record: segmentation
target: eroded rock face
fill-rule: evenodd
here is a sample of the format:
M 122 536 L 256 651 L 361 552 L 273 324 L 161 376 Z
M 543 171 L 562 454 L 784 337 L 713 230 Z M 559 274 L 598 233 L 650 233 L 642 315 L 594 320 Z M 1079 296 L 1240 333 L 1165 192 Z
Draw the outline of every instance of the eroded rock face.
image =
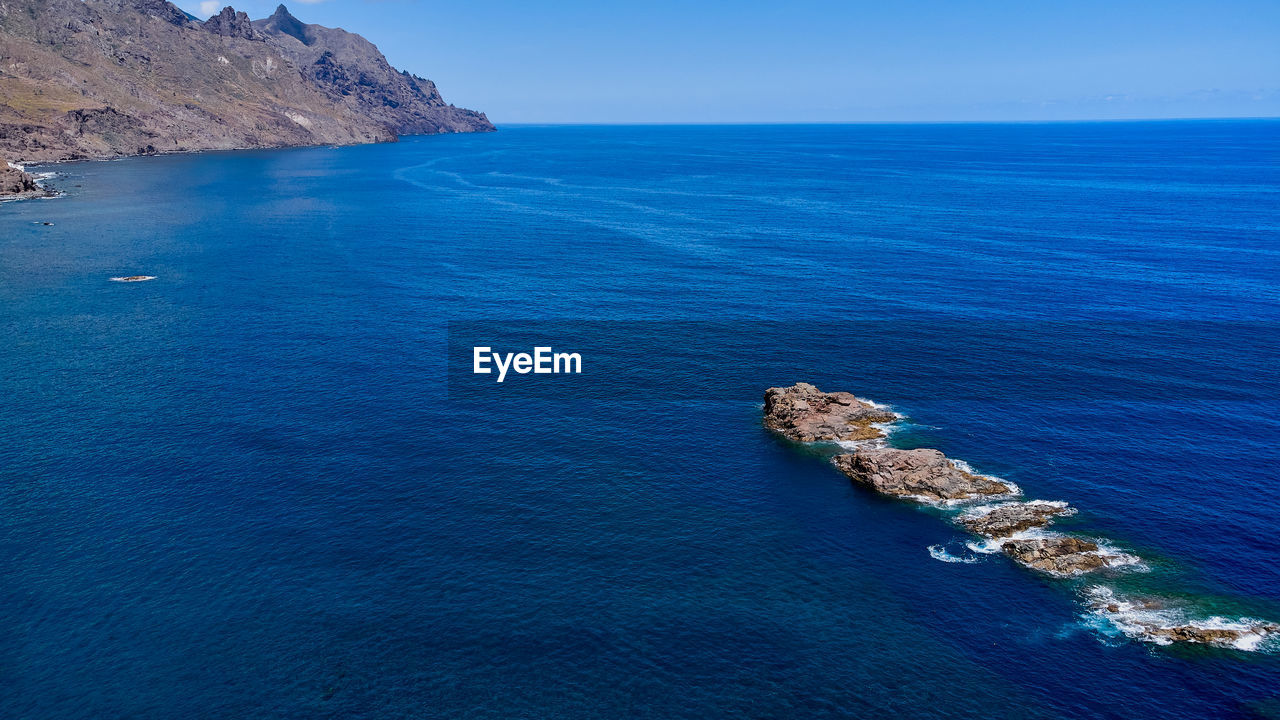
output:
M 865 448 L 850 454 L 839 455 L 831 459 L 836 468 L 856 482 L 866 485 L 883 494 L 932 500 L 962 500 L 1007 494 L 1014 489 L 992 478 L 969 473 L 959 469 L 939 451 L 930 449 L 905 450 L 889 448 Z
M 235 11 L 232 7 L 228 6 L 222 9 L 220 13 L 209 18 L 203 25 L 204 29 L 209 32 L 226 37 L 236 37 L 253 40 L 259 38 L 247 14 L 243 12 Z
M 1002 549 L 1004 553 L 1025 566 L 1048 573 L 1058 575 L 1076 575 L 1109 566 L 1116 558 L 1100 551 L 1096 543 L 1069 536 L 1058 537 L 1012 540 L 1003 544 Z
M 1075 510 L 1064 503 L 1040 501 L 1013 502 L 992 507 L 982 512 L 965 515 L 959 518 L 959 523 L 971 532 L 990 538 L 1003 538 L 1033 528 L 1047 526 L 1056 517 L 1074 514 Z
M 874 424 L 894 422 L 897 418 L 895 414 L 862 401 L 850 393 L 844 392 L 824 393 L 809 383 L 799 383 L 787 388 L 770 388 L 765 392 L 764 425 L 797 442 L 868 440 L 884 437 L 884 433 Z

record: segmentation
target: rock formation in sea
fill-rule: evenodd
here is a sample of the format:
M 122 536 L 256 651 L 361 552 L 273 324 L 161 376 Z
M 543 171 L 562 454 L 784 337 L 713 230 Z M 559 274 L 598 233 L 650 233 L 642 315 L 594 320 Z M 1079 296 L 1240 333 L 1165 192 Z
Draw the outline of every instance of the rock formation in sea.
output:
M 1044 527 L 1052 522 L 1055 517 L 1071 515 L 1075 513 L 1074 509 L 1064 503 L 1034 500 L 1022 502 L 1011 502 L 989 507 L 982 508 L 959 517 L 956 521 L 971 532 L 992 539 L 1004 538 L 1034 528 Z
M 1188 643 L 1240 649 L 1254 649 L 1266 639 L 1280 634 L 1280 624 L 1250 619 L 1227 620 L 1220 618 L 1188 620 L 1184 611 L 1169 607 L 1165 601 L 1156 597 L 1121 599 L 1108 589 L 1097 587 L 1091 589 L 1090 609 L 1096 614 L 1109 620 L 1126 635 L 1157 644 Z
M 977 474 L 933 449 L 903 450 L 884 446 L 885 434 L 879 425 L 898 421 L 898 415 L 846 392 L 824 393 L 806 382 L 783 388 L 770 388 L 765 392 L 764 426 L 798 442 L 865 441 L 854 452 L 834 456 L 831 463 L 853 481 L 885 495 L 928 503 L 973 503 L 987 499 L 1021 494 L 1016 487 L 995 478 Z M 976 535 L 998 542 L 1004 554 L 1026 567 L 1057 577 L 1072 577 L 1102 569 L 1139 564 L 1137 558 L 1102 547 L 1096 542 L 1067 535 L 1038 533 L 1027 535 L 1077 511 L 1064 502 L 1009 500 L 973 507 L 952 517 L 955 522 Z M 1095 614 L 1113 618 L 1113 624 L 1132 637 L 1157 644 L 1192 643 L 1251 650 L 1280 631 L 1280 625 L 1245 619 L 1227 621 L 1216 617 L 1202 622 L 1151 618 L 1156 600 L 1137 602 L 1115 600 L 1110 588 L 1095 586 L 1089 606 Z
M 991 477 L 974 474 L 959 468 L 939 451 L 931 449 L 904 450 L 892 448 L 862 448 L 851 454 L 838 455 L 831 459 L 836 468 L 853 480 L 886 495 L 932 500 L 967 500 L 984 497 L 1011 494 L 1014 488 Z
M 1156 639 L 1164 639 L 1175 642 L 1186 642 L 1231 647 L 1237 647 L 1250 636 L 1261 638 L 1280 632 L 1280 626 L 1270 623 L 1255 623 L 1239 628 L 1216 627 L 1188 624 L 1165 627 L 1156 626 L 1148 627 L 1146 631 L 1149 636 Z
M 0 158 L 0 198 L 23 198 L 46 197 L 54 194 L 38 185 L 34 177 L 20 169 L 10 166 L 4 158 Z
M 281 5 L 271 17 L 255 22 L 230 7 L 202 23 L 165 0 L 5 0 L 0 8 L 0 155 L 31 162 L 212 149 L 255 148 L 393 141 L 399 134 L 490 131 L 494 127 L 483 114 L 448 105 L 430 81 L 393 69 L 375 46 L 360 36 L 342 30 L 301 23 Z
M 783 388 L 769 388 L 764 395 L 764 425 L 794 441 L 802 442 L 874 440 L 884 437 L 884 432 L 875 425 L 893 422 L 899 418 L 894 413 L 861 400 L 847 392 L 824 393 L 809 383 L 798 383 L 794 386 Z
M 1017 539 L 1004 542 L 1001 547 L 1004 553 L 1019 563 L 1036 570 L 1059 576 L 1073 576 L 1107 567 L 1122 559 L 1120 555 L 1102 551 L 1097 543 L 1070 536 L 1057 536 L 1044 538 Z

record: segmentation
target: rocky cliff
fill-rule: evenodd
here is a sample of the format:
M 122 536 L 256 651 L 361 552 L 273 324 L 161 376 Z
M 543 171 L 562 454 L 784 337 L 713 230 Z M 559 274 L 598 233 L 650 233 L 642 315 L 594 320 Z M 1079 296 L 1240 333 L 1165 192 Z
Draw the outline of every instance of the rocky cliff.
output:
M 164 0 L 0 0 L 0 155 L 31 162 L 212 149 L 255 148 L 392 141 L 400 134 L 491 131 L 493 127 L 484 114 L 447 105 L 431 81 L 393 69 L 374 45 L 357 34 L 300 22 L 281 5 L 271 17 L 256 22 L 229 7 L 203 23 Z

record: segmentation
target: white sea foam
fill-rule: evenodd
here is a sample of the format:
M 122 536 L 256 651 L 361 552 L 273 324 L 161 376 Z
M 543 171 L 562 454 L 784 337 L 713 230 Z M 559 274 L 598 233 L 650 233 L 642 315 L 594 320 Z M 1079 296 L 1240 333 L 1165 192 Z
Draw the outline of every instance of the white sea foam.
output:
M 995 496 L 985 496 L 986 500 L 992 497 L 1007 498 L 1018 496 L 1022 494 L 1021 489 L 1014 483 L 997 476 L 981 473 L 975 470 L 970 464 L 963 460 L 951 458 L 947 458 L 953 467 L 965 473 L 987 479 L 1001 484 L 1009 488 L 1008 492 L 1002 493 Z
M 1108 558 L 1108 567 L 1115 569 L 1124 568 L 1131 571 L 1146 572 L 1151 569 L 1140 557 L 1124 551 L 1108 541 L 1094 538 L 1091 540 L 1098 545 L 1099 549 L 1097 553 Z
M 1012 505 L 1020 505 L 1044 507 L 1067 510 L 1066 512 L 1060 513 L 1056 517 L 1066 517 L 1076 514 L 1077 510 L 1064 501 L 1027 500 L 1027 501 L 1012 500 L 998 503 L 986 503 L 969 507 L 964 512 L 957 516 L 957 519 L 973 519 L 984 516 L 998 509 Z
M 1083 538 L 1099 546 L 1097 550 L 1081 553 L 1085 555 L 1094 555 L 1106 558 L 1106 567 L 1098 569 L 1125 569 L 1129 571 L 1144 572 L 1150 569 L 1140 557 L 1126 552 L 1105 540 L 1094 538 Z M 1053 539 L 1067 537 L 1067 533 L 1059 532 L 1042 527 L 1037 527 L 1018 532 L 1004 538 L 988 539 L 966 543 L 975 552 L 994 554 L 1002 551 L 1004 543 L 1019 540 Z M 1065 578 L 1078 577 L 1085 572 L 1062 573 L 1040 570 L 1052 576 Z
M 1085 589 L 1084 594 L 1090 609 L 1089 614 L 1084 618 L 1089 626 L 1108 636 L 1120 635 L 1158 645 L 1171 645 L 1175 640 L 1154 631 L 1185 626 L 1206 630 L 1229 630 L 1240 633 L 1228 646 L 1239 650 L 1253 652 L 1267 650 L 1278 645 L 1276 632 L 1265 629 L 1267 622 L 1247 617 L 1231 619 L 1216 615 L 1198 619 L 1192 617 L 1185 608 L 1174 605 L 1164 599 L 1131 599 L 1120 596 L 1112 587 L 1097 585 Z
M 942 562 L 953 563 L 973 564 L 980 561 L 980 557 L 970 556 L 958 556 L 951 553 L 947 550 L 947 546 L 943 544 L 936 544 L 928 547 L 928 551 L 931 557 Z
M 893 423 L 872 423 L 870 426 L 882 432 L 887 437 L 901 428 L 900 424 L 895 422 Z
M 1019 540 L 1046 539 L 1061 537 L 1063 533 L 1058 533 L 1041 528 L 1030 528 L 1002 538 L 987 538 L 965 542 L 966 546 L 975 552 L 985 554 L 1001 553 L 1004 543 Z
M 906 416 L 892 409 L 892 406 L 874 401 L 870 399 L 861 397 L 855 395 L 854 397 L 860 402 L 868 405 L 878 410 L 891 412 L 900 420 L 905 419 Z
M 974 502 L 974 498 L 948 499 L 941 499 L 920 495 L 905 495 L 901 497 L 912 500 L 917 503 L 944 510 L 952 510 L 965 507 Z

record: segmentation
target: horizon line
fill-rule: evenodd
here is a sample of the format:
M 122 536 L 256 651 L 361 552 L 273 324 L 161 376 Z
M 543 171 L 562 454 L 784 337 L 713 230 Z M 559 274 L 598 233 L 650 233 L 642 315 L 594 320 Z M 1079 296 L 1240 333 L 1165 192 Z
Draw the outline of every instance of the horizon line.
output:
M 989 124 L 1060 124 L 1178 122 L 1280 121 L 1280 115 L 1258 116 L 1213 116 L 1046 119 L 917 120 L 787 120 L 665 121 L 537 121 L 493 122 L 497 127 L 542 126 L 769 126 L 866 125 Z

